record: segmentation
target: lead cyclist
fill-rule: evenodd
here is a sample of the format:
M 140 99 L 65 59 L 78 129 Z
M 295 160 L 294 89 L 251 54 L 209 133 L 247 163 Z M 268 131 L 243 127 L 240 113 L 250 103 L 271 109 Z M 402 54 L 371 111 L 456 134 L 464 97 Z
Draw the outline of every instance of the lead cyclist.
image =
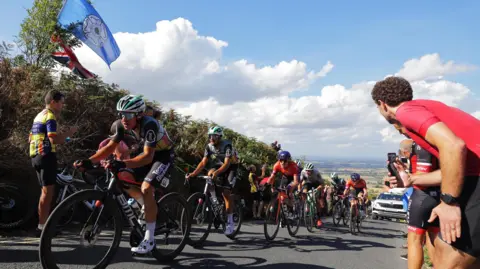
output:
M 135 143 L 144 147 L 139 146 L 135 157 L 127 160 L 114 160 L 109 162 L 106 167 L 118 172 L 117 175 L 119 179 L 128 183 L 134 183 L 142 182 L 141 190 L 132 187 L 124 190 L 140 204 L 144 206 L 146 229 L 144 240 L 136 247 L 131 248 L 132 253 L 145 254 L 153 250 L 155 243 L 154 236 L 157 214 L 157 206 L 154 195 L 156 187 L 166 187 L 168 184 L 168 179 L 164 180 L 165 174 L 173 164 L 175 154 L 172 141 L 169 137 L 165 129 L 153 118 L 145 115 L 145 102 L 140 96 L 128 95 L 121 98 L 117 104 L 117 108 L 119 119 L 113 123 L 111 129 L 115 131 L 108 144 L 100 149 L 88 159 L 80 160 L 75 162 L 74 166 L 82 170 L 93 168 L 93 163 L 98 163 L 106 158 L 116 150 L 121 141 L 125 142 L 132 137 L 136 139 Z

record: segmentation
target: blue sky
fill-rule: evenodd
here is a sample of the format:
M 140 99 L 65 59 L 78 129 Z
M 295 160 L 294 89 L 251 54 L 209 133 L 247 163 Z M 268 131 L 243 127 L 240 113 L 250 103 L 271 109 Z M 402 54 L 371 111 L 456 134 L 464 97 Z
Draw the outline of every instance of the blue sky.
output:
M 112 32 L 142 32 L 153 30 L 158 20 L 184 17 L 192 22 L 201 35 L 209 35 L 226 41 L 230 44 L 223 53 L 226 61 L 243 58 L 259 64 L 274 64 L 281 60 L 297 59 L 306 62 L 309 68 L 319 70 L 328 59 L 336 66 L 331 73 L 307 92 L 314 95 L 324 85 L 340 83 L 347 86 L 360 81 L 378 79 L 389 73 L 397 71 L 406 60 L 429 53 L 440 53 L 442 59 L 480 65 L 480 34 L 478 34 L 480 1 L 343 1 L 288 1 L 185 1 L 181 0 L 173 1 L 145 0 L 136 2 L 124 0 L 93 0 L 94 5 L 108 25 Z M 20 22 L 26 14 L 25 8 L 31 6 L 33 0 L 10 0 L 3 1 L 0 13 L 0 39 L 11 40 L 13 35 L 18 33 Z M 478 93 L 479 71 L 448 78 L 462 83 Z

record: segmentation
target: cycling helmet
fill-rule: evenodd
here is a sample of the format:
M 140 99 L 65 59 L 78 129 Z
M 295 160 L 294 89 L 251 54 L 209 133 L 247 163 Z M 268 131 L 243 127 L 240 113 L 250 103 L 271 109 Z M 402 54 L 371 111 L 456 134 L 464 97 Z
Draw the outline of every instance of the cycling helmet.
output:
M 338 179 L 338 176 L 336 172 L 332 172 L 330 176 L 330 178 L 334 179 Z
M 352 181 L 355 182 L 360 179 L 360 175 L 357 173 L 352 173 L 351 176 Z
M 217 126 L 212 126 L 214 127 L 209 128 L 208 133 L 208 135 L 216 135 L 223 136 L 223 129 L 221 127 Z
M 146 110 L 146 106 L 144 101 L 140 95 L 129 95 L 122 97 L 117 103 L 117 108 L 116 106 L 117 111 L 122 112 L 141 113 L 145 111 Z
M 300 159 L 296 159 L 295 162 L 299 168 L 300 166 L 301 168 L 301 160 Z
M 278 153 L 277 159 L 280 160 L 287 160 L 287 161 L 291 159 L 291 154 L 287 151 L 282 151 Z
M 72 184 L 73 180 L 73 177 L 71 175 L 67 175 L 57 174 L 56 181 L 59 185 L 64 186 L 71 184 Z
M 306 163 L 305 167 L 303 168 L 306 170 L 313 170 L 314 169 L 314 165 L 311 163 Z
M 346 181 L 343 179 L 341 179 L 340 184 L 342 185 L 346 185 Z

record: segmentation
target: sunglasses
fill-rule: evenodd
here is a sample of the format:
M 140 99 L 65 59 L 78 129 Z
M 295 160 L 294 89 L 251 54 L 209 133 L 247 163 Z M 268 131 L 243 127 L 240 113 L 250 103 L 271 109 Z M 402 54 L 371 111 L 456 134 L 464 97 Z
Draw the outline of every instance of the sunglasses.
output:
M 215 134 L 211 135 L 209 135 L 209 138 L 218 138 L 216 139 L 220 138 L 220 136 Z
M 130 120 L 134 118 L 136 115 L 136 113 L 126 112 L 120 112 L 119 114 L 118 112 L 118 116 L 121 118 L 125 118 L 126 120 Z
M 287 163 L 289 161 L 287 160 L 280 160 L 280 163 Z

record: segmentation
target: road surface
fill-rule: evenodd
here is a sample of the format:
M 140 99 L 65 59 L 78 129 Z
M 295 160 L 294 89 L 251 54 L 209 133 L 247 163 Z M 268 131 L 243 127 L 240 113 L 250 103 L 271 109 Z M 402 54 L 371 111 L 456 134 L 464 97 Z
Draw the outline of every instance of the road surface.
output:
M 405 230 L 404 224 L 389 221 L 367 220 L 361 234 L 353 235 L 347 232 L 347 227 L 334 227 L 330 218 L 326 220 L 323 229 L 310 233 L 302 226 L 296 238 L 291 238 L 288 234 L 286 228 L 281 228 L 278 237 L 270 244 L 264 238 L 262 222 L 249 222 L 242 225 L 242 233 L 238 235 L 237 240 L 233 241 L 216 232 L 211 233 L 203 249 L 194 249 L 187 245 L 182 254 L 169 264 L 160 264 L 152 258 L 139 258 L 131 256 L 128 243 L 128 233 L 124 231 L 124 238 L 112 264 L 108 267 L 117 269 L 126 268 L 140 269 L 153 268 L 237 268 L 244 267 L 264 269 L 359 269 L 406 268 L 406 262 L 399 257 L 406 252 L 401 247 L 405 242 L 401 232 Z M 0 238 L 0 268 L 4 269 L 23 268 L 30 269 L 41 268 L 38 262 L 38 238 L 10 236 Z M 89 255 L 82 250 L 77 250 L 69 260 L 71 264 L 59 268 L 92 268 L 85 265 L 89 263 Z

